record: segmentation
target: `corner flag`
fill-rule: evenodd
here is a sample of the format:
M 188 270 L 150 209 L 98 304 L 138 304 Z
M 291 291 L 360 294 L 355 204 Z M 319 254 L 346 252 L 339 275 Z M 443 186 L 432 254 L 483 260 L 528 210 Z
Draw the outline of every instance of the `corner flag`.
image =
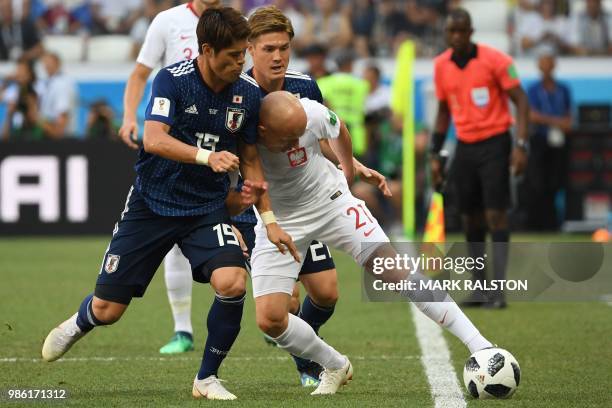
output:
M 424 242 L 441 243 L 445 243 L 445 230 L 444 213 L 443 194 L 434 191 L 432 194 L 430 206 L 426 222 L 423 240 Z
M 415 43 L 408 40 L 401 44 L 397 53 L 395 74 L 392 86 L 392 93 L 391 108 L 394 114 L 403 118 L 403 129 L 402 142 L 403 146 L 402 175 L 403 207 L 403 223 L 405 237 L 412 239 L 415 235 L 415 163 L 414 140 L 414 81 L 413 70 L 415 55 Z

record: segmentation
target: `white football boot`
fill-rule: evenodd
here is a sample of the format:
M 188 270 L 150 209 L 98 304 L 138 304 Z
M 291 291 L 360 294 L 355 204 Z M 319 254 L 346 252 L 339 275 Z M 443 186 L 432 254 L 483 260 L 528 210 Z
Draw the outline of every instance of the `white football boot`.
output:
M 78 313 L 75 314 L 55 328 L 48 334 L 43 345 L 42 354 L 43 360 L 50 362 L 57 360 L 67 352 L 72 346 L 72 345 L 86 334 L 77 326 L 76 321 Z
M 196 376 L 193 383 L 192 394 L 194 398 L 206 398 L 212 400 L 234 400 L 238 398 L 235 395 L 231 393 L 221 384 L 221 380 L 214 375 L 212 375 L 199 381 Z
M 345 365 L 341 368 L 336 370 L 326 369 L 321 373 L 319 386 L 310 395 L 326 395 L 335 394 L 341 386 L 347 384 L 352 379 L 353 373 L 353 368 L 347 356 L 344 356 L 346 360 Z

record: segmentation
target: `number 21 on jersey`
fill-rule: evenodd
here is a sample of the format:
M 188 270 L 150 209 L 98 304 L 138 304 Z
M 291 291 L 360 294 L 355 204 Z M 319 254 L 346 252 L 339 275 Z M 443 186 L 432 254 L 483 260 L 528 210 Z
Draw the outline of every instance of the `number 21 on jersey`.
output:
M 345 214 L 350 217 L 352 215 L 354 216 L 355 224 L 355 230 L 359 230 L 367 226 L 363 233 L 366 238 L 378 227 L 369 211 L 363 204 L 360 203 L 355 206 L 351 206 L 346 209 Z

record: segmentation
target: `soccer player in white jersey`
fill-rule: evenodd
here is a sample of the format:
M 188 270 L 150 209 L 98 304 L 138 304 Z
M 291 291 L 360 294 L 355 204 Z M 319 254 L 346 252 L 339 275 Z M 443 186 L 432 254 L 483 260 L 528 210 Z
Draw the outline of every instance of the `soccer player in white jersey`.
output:
M 272 210 L 261 214 L 262 221 L 256 229 L 256 243 L 251 262 L 252 287 L 255 299 L 257 324 L 263 332 L 272 337 L 279 347 L 297 356 L 317 362 L 325 368 L 320 378 L 320 384 L 311 395 L 333 394 L 352 377 L 352 366 L 348 359 L 318 337 L 310 325 L 288 312 L 290 297 L 301 266 L 291 256 L 282 254 L 268 241 L 264 225 L 276 223 L 292 236 L 299 253 L 305 251 L 312 240 L 316 239 L 351 254 L 360 265 L 369 266 L 375 257 L 395 257 L 396 253 L 382 229 L 361 200 L 351 196 L 347 181 L 353 179 L 355 173 L 352 160 L 352 144 L 347 128 L 334 113 L 315 101 L 297 98 L 288 91 L 269 93 L 261 103 L 258 147 L 269 189 Z M 404 294 L 427 316 L 440 324 L 461 340 L 471 352 L 492 346 L 480 333 L 449 296 L 445 292 L 427 293 L 405 290 Z M 328 139 L 342 166 L 342 173 L 322 155 L 318 141 L 323 138 Z M 382 279 L 389 282 L 422 278 L 418 273 L 409 278 L 406 271 L 391 270 L 382 274 Z
M 220 7 L 220 0 L 195 0 L 161 12 L 155 17 L 147 31 L 145 41 L 139 53 L 136 64 L 127 82 L 124 97 L 124 108 L 123 123 L 119 131 L 119 135 L 125 144 L 134 149 L 138 148 L 137 141 L 139 130 L 137 119 L 137 110 L 143 95 L 147 81 L 153 69 L 157 66 L 167 66 L 185 60 L 196 58 L 198 54 L 196 30 L 199 17 L 206 9 Z M 174 322 L 174 335 L 168 344 L 164 345 L 159 351 L 164 354 L 180 353 L 193 350 L 193 331 L 191 321 L 191 304 L 192 282 L 191 267 L 176 244 L 164 259 L 165 280 Z
M 291 51 L 291 43 L 294 33 L 291 21 L 276 6 L 264 6 L 255 10 L 248 20 L 251 33 L 249 40 L 249 52 L 253 60 L 253 67 L 245 73 L 256 79 L 263 96 L 270 92 L 284 90 L 299 96 L 322 102 L 323 98 L 315 80 L 304 74 L 288 69 Z M 299 279 L 308 294 L 300 305 L 298 284 L 296 283 L 291 302 L 290 312 L 308 323 L 318 333 L 320 328 L 332 317 L 338 297 L 337 282 L 337 273 L 328 247 L 314 240 L 309 249 L 304 255 L 304 262 L 299 274 Z M 322 368 L 319 364 L 294 357 L 303 387 L 317 386 Z M 369 183 L 379 187 L 384 194 L 390 195 L 384 176 L 373 170 L 365 168 L 361 163 L 355 161 L 360 177 L 364 177 Z M 330 160 L 337 161 L 326 140 L 322 139 L 321 147 Z

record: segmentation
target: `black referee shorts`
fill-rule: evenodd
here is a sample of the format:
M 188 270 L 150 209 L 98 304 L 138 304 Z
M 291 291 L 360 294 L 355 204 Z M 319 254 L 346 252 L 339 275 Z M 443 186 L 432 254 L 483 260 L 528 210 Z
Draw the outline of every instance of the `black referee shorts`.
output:
M 458 142 L 453 165 L 453 175 L 457 188 L 460 213 L 469 214 L 485 209 L 506 210 L 510 204 L 510 157 L 512 146 L 512 140 L 508 131 L 494 136 L 481 142 L 471 143 Z

